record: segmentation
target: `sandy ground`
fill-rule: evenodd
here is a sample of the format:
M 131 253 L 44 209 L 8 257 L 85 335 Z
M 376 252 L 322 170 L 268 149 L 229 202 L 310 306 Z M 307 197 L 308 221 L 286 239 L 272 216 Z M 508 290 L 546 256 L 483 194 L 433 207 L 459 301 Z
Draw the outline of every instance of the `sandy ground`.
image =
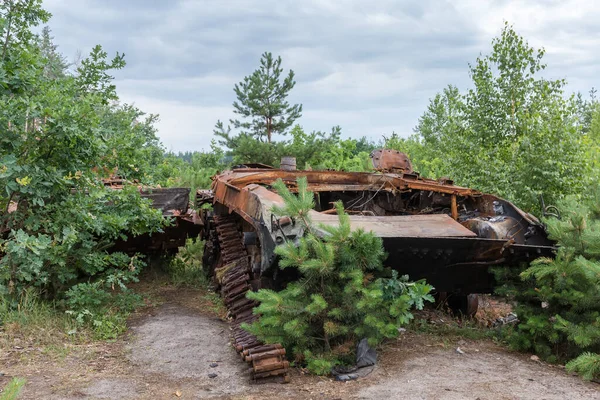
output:
M 578 379 L 567 375 L 558 370 L 515 356 L 488 349 L 476 352 L 464 349 L 470 353 L 459 354 L 454 350 L 437 350 L 404 360 L 398 367 L 388 371 L 379 370 L 372 378 L 373 383 L 359 390 L 358 398 L 363 399 L 518 399 L 583 399 L 600 398 L 600 386 L 585 385 Z
M 205 307 L 199 307 L 190 293 L 181 293 L 133 319 L 129 333 L 116 342 L 82 345 L 60 358 L 27 347 L 8 351 L 0 356 L 0 388 L 13 376 L 25 377 L 28 381 L 20 399 L 289 399 L 579 399 L 600 399 L 600 385 L 584 382 L 561 369 L 531 360 L 529 355 L 510 353 L 489 341 L 453 341 L 449 343 L 425 334 L 405 333 L 396 341 L 386 344 L 380 353 L 380 361 L 371 374 L 358 380 L 345 383 L 303 374 L 301 370 L 293 370 L 291 383 L 250 384 L 246 365 L 228 344 L 228 326 Z M 464 354 L 458 353 L 455 348 L 460 347 Z

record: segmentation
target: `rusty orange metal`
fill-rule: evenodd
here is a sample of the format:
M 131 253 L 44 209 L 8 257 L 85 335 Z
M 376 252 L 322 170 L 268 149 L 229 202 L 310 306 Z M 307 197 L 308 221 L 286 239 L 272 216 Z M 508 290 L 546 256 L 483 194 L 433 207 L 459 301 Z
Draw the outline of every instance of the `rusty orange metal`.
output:
M 380 171 L 400 172 L 409 174 L 413 173 L 412 163 L 406 154 L 397 150 L 387 149 L 378 149 L 371 152 L 370 156 L 374 169 Z
M 477 237 L 477 234 L 455 221 L 449 216 L 441 214 L 432 214 L 428 215 L 386 216 L 351 216 L 350 223 L 353 229 L 362 229 L 372 232 L 380 237 L 411 237 L 415 238 L 424 237 Z M 337 225 L 339 221 L 338 216 L 324 213 L 313 213 L 310 217 L 314 223 L 333 226 Z
M 537 219 L 504 199 L 469 188 L 458 186 L 449 178 L 435 180 L 422 177 L 413 170 L 411 162 L 404 153 L 390 150 L 376 150 L 372 154 L 375 172 L 320 171 L 283 170 L 252 164 L 241 166 L 213 177 L 212 192 L 198 192 L 198 201 L 204 203 L 212 201 L 215 215 L 237 216 L 243 222 L 244 232 L 256 232 L 260 245 L 251 256 L 259 277 L 264 272 L 276 267 L 275 247 L 289 241 L 295 241 L 304 234 L 298 224 L 280 222 L 289 217 L 272 214 L 273 206 L 284 206 L 283 198 L 271 188 L 273 183 L 280 178 L 292 193 L 297 191 L 297 180 L 302 177 L 306 178 L 309 191 L 314 193 L 315 208 L 308 213 L 318 234 L 327 235 L 319 226 L 338 224 L 334 202 L 342 201 L 354 229 L 364 229 L 382 238 L 389 256 L 385 264 L 414 279 L 425 278 L 440 290 L 467 293 L 491 292 L 494 283 L 485 266 L 501 263 L 512 265 L 544 255 L 553 255 L 553 242 L 548 239 L 544 228 Z
M 374 172 L 360 172 L 296 170 L 293 159 L 285 159 L 281 170 L 254 164 L 242 165 L 214 176 L 211 191 L 198 191 L 196 195 L 197 207 L 212 202 L 212 210 L 202 209 L 204 248 L 203 266 L 220 289 L 232 319 L 233 344 L 244 360 L 252 365 L 251 372 L 254 379 L 278 377 L 287 381 L 289 365 L 282 345 L 263 343 L 240 326 L 257 320 L 260 316 L 252 311 L 257 304 L 246 297 L 247 292 L 261 288 L 280 290 L 299 276 L 288 269 L 278 269 L 277 247 L 285 244 L 298 246 L 307 231 L 324 240 L 340 222 L 335 205 L 341 202 L 352 229 L 368 231 L 381 239 L 387 255 L 384 265 L 416 280 L 424 278 L 440 292 L 449 292 L 469 306 L 460 312 L 471 314 L 476 311 L 477 305 L 470 293 L 490 293 L 495 282 L 487 267 L 502 264 L 510 266 L 542 256 L 551 255 L 554 248 L 543 227 L 535 218 L 503 199 L 468 188 L 458 186 L 449 178 L 435 180 L 423 178 L 413 170 L 410 160 L 401 152 L 383 149 L 372 152 Z M 315 206 L 305 215 L 285 215 L 284 198 L 272 188 L 281 179 L 292 193 L 298 193 L 298 178 L 305 178 Z M 308 229 L 306 219 L 311 221 Z

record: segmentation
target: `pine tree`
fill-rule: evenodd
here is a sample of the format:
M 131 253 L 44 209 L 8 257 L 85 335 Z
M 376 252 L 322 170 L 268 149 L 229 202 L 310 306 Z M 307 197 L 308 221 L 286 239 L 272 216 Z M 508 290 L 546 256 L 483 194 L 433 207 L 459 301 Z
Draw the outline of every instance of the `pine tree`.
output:
M 38 39 L 38 45 L 44 58 L 44 76 L 48 79 L 56 79 L 64 76 L 69 64 L 66 59 L 61 53 L 57 51 L 58 46 L 54 44 L 53 39 L 55 38 L 50 35 L 51 31 L 49 27 L 45 26 L 42 30 L 42 34 Z
M 265 52 L 260 61 L 260 67 L 233 87 L 237 100 L 233 102 L 234 113 L 240 115 L 242 119 L 229 120 L 235 129 L 241 129 L 240 136 L 251 137 L 262 142 L 272 143 L 273 134 L 285 134 L 287 129 L 291 127 L 302 114 L 302 104 L 290 105 L 286 99 L 290 91 L 295 87 L 294 73 L 291 69 L 286 77 L 282 79 L 281 57 L 274 58 L 270 52 Z M 235 137 L 231 137 L 230 127 L 226 130 L 221 121 L 217 121 L 215 133 L 224 139 L 222 143 L 230 148 L 236 145 Z
M 589 380 L 600 377 L 600 355 L 588 352 L 585 352 L 575 359 L 566 364 L 566 369 L 570 372 L 576 372 L 580 374 L 584 379 Z
M 509 341 L 514 348 L 525 350 L 531 350 L 552 362 L 573 360 L 566 365 L 572 370 L 579 372 L 583 377 L 589 379 L 600 376 L 600 356 L 592 353 L 600 353 L 600 189 L 590 201 L 582 202 L 574 198 L 567 198 L 559 207 L 562 211 L 561 219 L 549 219 L 545 221 L 552 239 L 558 242 L 559 247 L 555 259 L 542 258 L 535 261 L 520 274 L 520 279 L 504 287 L 505 292 L 513 294 L 518 303 L 516 310 L 521 322 L 513 332 L 509 334 Z
M 291 242 L 277 248 L 276 253 L 280 256 L 279 268 L 297 268 L 301 277 L 279 292 L 263 289 L 247 295 L 261 304 L 254 311 L 262 317 L 252 325 L 245 328 L 267 343 L 281 342 L 293 355 L 297 362 L 306 364 L 310 370 L 318 374 L 328 374 L 333 366 L 352 363 L 356 346 L 359 340 L 366 337 L 371 346 L 375 346 L 385 338 L 395 337 L 398 333 L 398 327 L 409 322 L 412 317 L 411 307 L 422 308 L 425 301 L 434 300 L 429 293 L 432 287 L 423 282 L 409 283 L 405 277 L 399 280 L 395 274 L 391 279 L 381 279 L 385 255 L 381 238 L 363 230 L 351 230 L 349 216 L 345 214 L 341 202 L 336 205 L 339 218 L 339 226 L 321 226 L 320 230 L 327 232 L 323 238 L 319 237 L 310 219 L 309 212 L 313 207 L 313 194 L 307 190 L 307 180 L 302 178 L 298 180 L 297 195 L 292 194 L 281 180 L 273 185 L 285 202 L 284 207 L 274 207 L 273 212 L 281 216 L 289 216 L 306 228 L 306 234 L 295 243 Z

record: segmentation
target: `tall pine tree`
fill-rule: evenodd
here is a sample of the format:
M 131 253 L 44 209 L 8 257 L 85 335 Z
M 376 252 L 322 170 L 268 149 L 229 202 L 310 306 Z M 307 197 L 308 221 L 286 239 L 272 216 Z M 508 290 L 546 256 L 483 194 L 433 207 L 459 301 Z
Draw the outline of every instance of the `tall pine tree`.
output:
M 69 64 L 64 56 L 57 50 L 58 46 L 53 43 L 54 37 L 50 36 L 51 32 L 50 27 L 46 26 L 42 29 L 41 35 L 37 39 L 41 54 L 44 59 L 44 76 L 48 79 L 57 79 L 65 76 Z
M 285 134 L 287 129 L 291 127 L 302 114 L 302 104 L 291 105 L 287 100 L 288 93 L 295 87 L 294 73 L 291 69 L 286 76 L 282 76 L 283 70 L 281 66 L 282 60 L 280 56 L 275 59 L 270 52 L 266 52 L 261 56 L 260 67 L 233 87 L 237 100 L 233 102 L 234 112 L 242 118 L 229 120 L 234 128 L 241 130 L 241 135 L 252 137 L 260 141 L 271 143 L 274 134 Z M 215 133 L 224 139 L 223 143 L 230 148 L 236 144 L 234 140 L 230 135 L 230 129 L 225 129 L 221 121 L 217 121 Z

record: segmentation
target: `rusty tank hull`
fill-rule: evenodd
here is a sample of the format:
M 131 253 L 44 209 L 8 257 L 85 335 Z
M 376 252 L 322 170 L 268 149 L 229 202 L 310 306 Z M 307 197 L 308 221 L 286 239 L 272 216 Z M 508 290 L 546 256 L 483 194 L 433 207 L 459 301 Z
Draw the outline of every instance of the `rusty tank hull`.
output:
M 241 233 L 255 242 L 251 261 L 253 273 L 258 276 L 268 275 L 278 267 L 274 251 L 276 246 L 303 235 L 302 228 L 271 212 L 273 205 L 283 205 L 283 199 L 271 189 L 271 184 L 281 178 L 293 192 L 298 177 L 307 177 L 309 190 L 315 194 L 315 208 L 311 213 L 311 219 L 317 226 L 337 224 L 333 202 L 342 200 L 353 227 L 367 230 L 382 238 L 388 255 L 386 265 L 414 279 L 425 278 L 440 291 L 467 293 L 487 293 L 493 291 L 493 281 L 487 272 L 490 265 L 514 265 L 543 256 L 551 256 L 554 248 L 543 226 L 536 218 L 503 199 L 471 189 L 457 186 L 447 179 L 435 180 L 422 178 L 411 170 L 389 168 L 372 173 L 328 171 L 300 171 L 241 167 L 215 176 L 211 193 L 204 193 L 197 198 L 200 203 L 213 202 L 215 215 L 234 214 L 241 220 Z
M 467 296 L 472 293 L 491 293 L 495 286 L 489 267 L 495 265 L 514 266 L 541 256 L 552 256 L 555 244 L 549 240 L 542 224 L 534 217 L 504 199 L 472 189 L 458 186 L 449 179 L 434 180 L 423 178 L 413 171 L 410 160 L 402 153 L 390 150 L 377 150 L 371 154 L 375 171 L 362 173 L 335 171 L 300 171 L 294 169 L 294 163 L 285 163 L 283 170 L 257 164 L 242 165 L 214 176 L 211 191 L 198 191 L 196 205 L 213 204 L 213 210 L 204 212 L 205 264 L 222 288 L 233 285 L 223 277 L 223 270 L 229 271 L 226 259 L 232 258 L 231 252 L 242 252 L 243 264 L 236 276 L 237 282 L 244 281 L 243 293 L 263 287 L 278 289 L 294 278 L 293 271 L 278 269 L 274 250 L 277 246 L 290 241 L 294 242 L 304 234 L 303 227 L 288 216 L 276 215 L 271 211 L 274 206 L 282 206 L 284 201 L 271 187 L 280 178 L 293 193 L 299 177 L 306 177 L 309 191 L 314 193 L 315 208 L 309 213 L 319 235 L 327 234 L 319 227 L 338 224 L 334 203 L 341 200 L 354 228 L 362 228 L 382 238 L 388 256 L 385 265 L 415 280 L 424 278 L 440 292 L 464 297 L 465 312 L 473 313 L 476 306 Z M 226 241 L 215 231 L 226 216 L 229 230 Z M 251 318 L 252 302 L 243 302 L 244 313 L 241 318 Z M 233 242 L 238 250 L 232 250 Z

